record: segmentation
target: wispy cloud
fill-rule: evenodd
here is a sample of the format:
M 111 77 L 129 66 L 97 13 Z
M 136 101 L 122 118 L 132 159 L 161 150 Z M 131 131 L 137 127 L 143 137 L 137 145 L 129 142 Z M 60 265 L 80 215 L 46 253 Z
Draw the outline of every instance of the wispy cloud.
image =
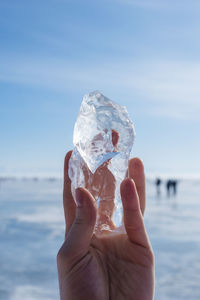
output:
M 78 65 L 66 60 L 58 60 L 47 58 L 38 60 L 30 58 L 16 58 L 12 59 L 1 59 L 0 81 L 43 88 L 46 89 L 63 92 L 80 89 L 85 91 L 93 89 L 107 90 L 111 93 L 125 91 L 127 95 L 134 95 L 144 102 L 151 101 L 160 105 L 159 114 L 163 111 L 163 115 L 169 115 L 176 118 L 184 118 L 190 115 L 194 117 L 200 109 L 200 86 L 199 82 L 200 74 L 200 62 L 174 62 L 170 61 L 140 62 L 133 62 L 105 64 L 96 64 L 95 66 L 89 65 Z

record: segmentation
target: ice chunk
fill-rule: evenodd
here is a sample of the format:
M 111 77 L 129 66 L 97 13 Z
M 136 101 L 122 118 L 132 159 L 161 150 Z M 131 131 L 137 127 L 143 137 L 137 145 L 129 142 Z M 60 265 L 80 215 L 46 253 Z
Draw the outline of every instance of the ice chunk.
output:
M 106 97 L 98 91 L 96 91 L 84 96 L 75 125 L 73 138 L 74 148 L 69 163 L 69 175 L 72 182 L 72 193 L 74 197 L 74 192 L 77 187 L 85 187 L 90 191 L 96 200 L 98 205 L 98 214 L 96 226 L 98 230 L 112 230 L 121 223 L 121 209 L 120 184 L 126 175 L 130 153 L 132 148 L 135 136 L 134 126 L 128 115 L 126 108 L 115 103 Z

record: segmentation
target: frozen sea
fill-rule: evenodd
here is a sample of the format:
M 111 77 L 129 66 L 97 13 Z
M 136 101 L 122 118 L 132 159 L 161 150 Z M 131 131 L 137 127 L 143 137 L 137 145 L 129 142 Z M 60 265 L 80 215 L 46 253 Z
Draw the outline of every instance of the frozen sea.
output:
M 56 254 L 63 240 L 64 232 L 64 223 L 62 205 L 62 180 L 47 180 L 43 179 L 37 180 L 18 179 L 18 180 L 0 180 L 0 300 L 19 300 L 23 299 L 30 300 L 54 300 L 59 299 L 56 263 Z M 163 187 L 160 197 L 156 196 L 155 187 L 151 182 L 147 182 L 147 204 L 145 221 L 155 254 L 156 264 L 156 285 L 155 300 L 191 300 L 200 299 L 200 182 L 192 180 L 179 182 L 177 196 L 168 198 Z

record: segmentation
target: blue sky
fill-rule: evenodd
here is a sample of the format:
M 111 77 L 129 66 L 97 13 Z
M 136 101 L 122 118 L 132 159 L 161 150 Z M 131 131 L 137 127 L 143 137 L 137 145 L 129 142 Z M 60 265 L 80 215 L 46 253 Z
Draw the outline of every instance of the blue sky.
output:
M 166 1 L 120 0 L 83 1 L 79 0 L 39 0 L 30 1 L 22 0 L 0 0 L 0 7 L 0 166 L 0 174 L 35 174 L 62 175 L 63 156 L 67 150 L 72 148 L 73 127 L 83 95 L 97 89 L 114 101 L 126 106 L 135 125 L 137 136 L 133 151 L 134 155 L 142 158 L 145 164 L 147 173 L 200 174 L 200 40 L 200 2 L 193 0 L 189 1 L 171 0 Z

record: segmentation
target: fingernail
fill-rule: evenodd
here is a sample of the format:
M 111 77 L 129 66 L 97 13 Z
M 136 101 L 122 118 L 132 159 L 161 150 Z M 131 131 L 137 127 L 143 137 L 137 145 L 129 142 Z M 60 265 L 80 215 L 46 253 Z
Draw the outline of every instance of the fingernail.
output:
M 79 206 L 83 206 L 84 199 L 83 194 L 81 188 L 77 188 L 75 191 L 75 193 L 77 205 L 79 208 Z

